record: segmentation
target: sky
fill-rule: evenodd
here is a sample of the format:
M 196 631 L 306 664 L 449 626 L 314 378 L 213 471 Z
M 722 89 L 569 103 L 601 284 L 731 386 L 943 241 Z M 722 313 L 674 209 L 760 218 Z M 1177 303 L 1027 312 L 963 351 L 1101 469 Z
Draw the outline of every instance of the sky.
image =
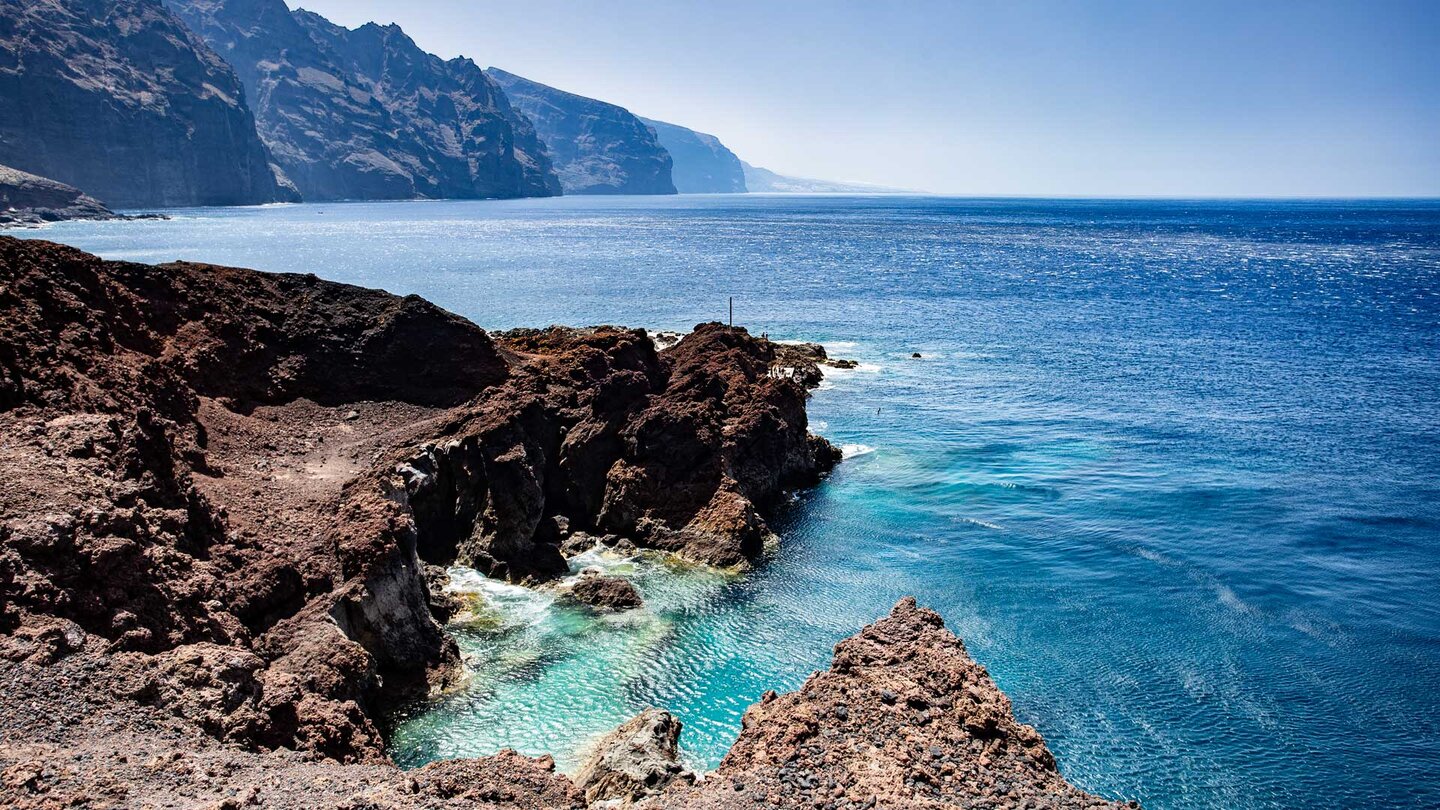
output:
M 462 55 L 565 90 L 622 105 L 633 112 L 715 134 L 744 160 L 785 174 L 970 195 L 1097 196 L 1440 196 L 1440 0 L 1248 0 L 1244 2 L 964 0 L 509 0 L 289 0 L 351 28 L 369 21 L 398 23 L 425 49 L 447 58 Z

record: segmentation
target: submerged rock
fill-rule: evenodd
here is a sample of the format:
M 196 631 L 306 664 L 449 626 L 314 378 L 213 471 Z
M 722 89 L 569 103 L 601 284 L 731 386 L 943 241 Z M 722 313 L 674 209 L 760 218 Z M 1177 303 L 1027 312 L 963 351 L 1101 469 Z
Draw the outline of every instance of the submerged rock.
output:
M 632 583 L 621 577 L 597 575 L 584 576 L 567 592 L 575 600 L 592 607 L 618 611 L 630 610 L 642 606 L 643 600 L 639 592 Z
M 667 711 L 650 708 L 623 724 L 600 740 L 591 754 L 575 773 L 574 782 L 590 804 L 606 801 L 631 802 L 662 793 L 676 783 L 692 784 L 696 777 L 678 762 L 678 741 L 681 731 L 681 722 Z

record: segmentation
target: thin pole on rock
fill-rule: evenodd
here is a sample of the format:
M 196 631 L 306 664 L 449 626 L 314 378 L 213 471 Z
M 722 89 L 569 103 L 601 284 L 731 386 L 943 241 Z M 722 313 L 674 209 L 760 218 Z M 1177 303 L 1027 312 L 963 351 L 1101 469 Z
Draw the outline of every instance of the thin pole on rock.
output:
M 729 299 L 729 326 L 733 328 L 733 295 Z

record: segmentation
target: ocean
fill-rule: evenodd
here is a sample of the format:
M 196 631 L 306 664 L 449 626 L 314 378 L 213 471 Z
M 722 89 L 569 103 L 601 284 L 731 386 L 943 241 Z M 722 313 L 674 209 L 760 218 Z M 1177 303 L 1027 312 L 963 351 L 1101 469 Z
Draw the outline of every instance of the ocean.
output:
M 778 339 L 819 341 L 860 368 L 830 374 L 810 404 L 812 428 L 846 449 L 846 460 L 819 488 L 798 494 L 774 521 L 782 542 L 753 572 L 737 577 L 650 557 L 581 561 L 634 576 L 650 604 L 642 613 L 599 618 L 456 568 L 451 579 L 486 606 L 481 620 L 455 630 L 478 675 L 464 691 L 406 711 L 391 734 L 393 756 L 404 765 L 513 747 L 573 766 L 585 742 L 650 704 L 673 710 L 686 725 L 680 742 L 691 764 L 713 768 L 737 733 L 742 712 L 767 689 L 792 690 L 829 661 L 832 646 L 910 594 L 939 612 L 1053 748 L 1064 774 L 1085 789 L 1162 808 L 1440 807 L 1440 201 L 1117 201 L 741 195 L 464 202 L 353 203 L 173 211 L 171 221 L 64 223 L 29 233 L 113 257 L 151 262 L 184 259 L 296 272 L 426 297 L 489 328 L 606 323 L 679 330 L 726 317 L 732 296 L 736 323 Z

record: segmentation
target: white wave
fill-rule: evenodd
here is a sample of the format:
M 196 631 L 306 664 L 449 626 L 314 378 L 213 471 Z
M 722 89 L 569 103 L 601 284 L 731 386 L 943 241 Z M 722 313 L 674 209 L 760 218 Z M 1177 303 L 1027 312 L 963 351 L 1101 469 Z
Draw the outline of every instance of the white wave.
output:
M 480 595 L 486 603 L 508 622 L 525 625 L 534 624 L 542 620 L 554 602 L 555 597 L 549 593 L 520 586 L 489 578 L 472 569 L 461 566 L 453 566 L 447 572 L 450 578 L 450 590 L 459 593 L 471 593 Z
M 841 444 L 840 449 L 844 458 L 852 458 L 876 452 L 876 448 L 864 444 L 856 443 Z
M 1004 531 L 1003 527 L 997 524 L 973 518 L 961 516 L 957 519 L 961 522 L 987 529 L 997 531 Z

